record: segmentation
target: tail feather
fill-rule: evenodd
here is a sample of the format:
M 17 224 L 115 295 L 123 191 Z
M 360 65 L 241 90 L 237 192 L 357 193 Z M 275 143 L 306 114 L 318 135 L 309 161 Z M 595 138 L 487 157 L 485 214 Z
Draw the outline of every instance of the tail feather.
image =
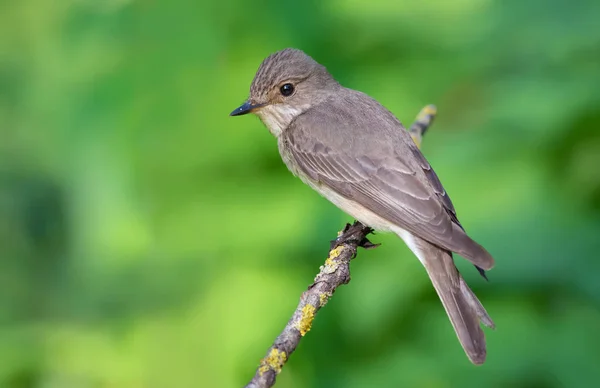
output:
M 455 266 L 451 252 L 444 250 L 424 240 L 412 235 L 407 240 L 407 234 L 403 233 L 400 235 L 417 256 L 425 267 L 437 293 L 442 303 L 464 350 L 471 362 L 478 365 L 484 363 L 486 356 L 486 349 L 485 336 L 479 322 L 494 329 L 494 323 L 479 300 L 465 282 Z
M 469 302 L 472 308 L 476 311 L 477 315 L 482 323 L 486 326 L 492 329 L 495 329 L 495 325 L 491 318 L 488 314 L 484 307 L 478 299 L 474 293 L 468 286 L 460 274 L 459 273 L 460 281 L 460 287 L 465 297 Z

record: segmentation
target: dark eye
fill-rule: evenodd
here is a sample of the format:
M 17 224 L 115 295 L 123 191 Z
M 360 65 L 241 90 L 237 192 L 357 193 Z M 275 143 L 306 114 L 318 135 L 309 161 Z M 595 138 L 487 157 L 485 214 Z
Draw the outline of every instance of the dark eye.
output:
M 287 97 L 288 96 L 292 95 L 294 91 L 294 87 L 292 84 L 288 83 L 287 83 L 280 87 L 280 91 L 282 95 Z

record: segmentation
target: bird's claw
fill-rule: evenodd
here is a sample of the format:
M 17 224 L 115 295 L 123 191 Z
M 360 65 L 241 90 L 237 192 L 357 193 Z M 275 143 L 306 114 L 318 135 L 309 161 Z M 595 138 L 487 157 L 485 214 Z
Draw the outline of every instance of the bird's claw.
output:
M 347 223 L 342 231 L 338 235 L 338 237 L 330 242 L 330 249 L 334 249 L 341 244 L 347 242 L 353 242 L 359 247 L 366 249 L 372 249 L 377 247 L 381 244 L 375 244 L 369 241 L 366 236 L 371 233 L 373 233 L 373 229 L 364 225 L 358 221 L 356 221 L 352 224 Z

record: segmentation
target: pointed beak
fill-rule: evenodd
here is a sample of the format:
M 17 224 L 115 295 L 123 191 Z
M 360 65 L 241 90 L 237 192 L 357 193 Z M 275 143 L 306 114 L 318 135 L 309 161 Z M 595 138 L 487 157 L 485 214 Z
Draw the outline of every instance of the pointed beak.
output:
M 253 105 L 248 101 L 230 113 L 230 116 L 237 116 L 244 115 L 250 113 L 255 109 L 262 107 L 265 104 L 257 104 Z

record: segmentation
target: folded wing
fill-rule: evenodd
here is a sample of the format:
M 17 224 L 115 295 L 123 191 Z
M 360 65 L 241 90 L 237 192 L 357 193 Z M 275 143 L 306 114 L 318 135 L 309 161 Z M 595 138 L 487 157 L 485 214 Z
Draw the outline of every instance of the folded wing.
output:
M 490 254 L 466 234 L 459 223 L 450 200 L 434 172 L 401 124 L 392 116 L 383 121 L 381 131 L 377 131 L 378 138 L 369 137 L 360 126 L 370 124 L 361 122 L 361 117 L 345 117 L 338 112 L 332 115 L 331 109 L 315 109 L 308 115 L 299 116 L 283 134 L 286 148 L 304 174 L 323 185 L 327 186 L 345 197 L 358 203 L 379 216 L 421 238 L 444 249 L 460 254 L 482 269 L 489 269 L 495 264 Z

